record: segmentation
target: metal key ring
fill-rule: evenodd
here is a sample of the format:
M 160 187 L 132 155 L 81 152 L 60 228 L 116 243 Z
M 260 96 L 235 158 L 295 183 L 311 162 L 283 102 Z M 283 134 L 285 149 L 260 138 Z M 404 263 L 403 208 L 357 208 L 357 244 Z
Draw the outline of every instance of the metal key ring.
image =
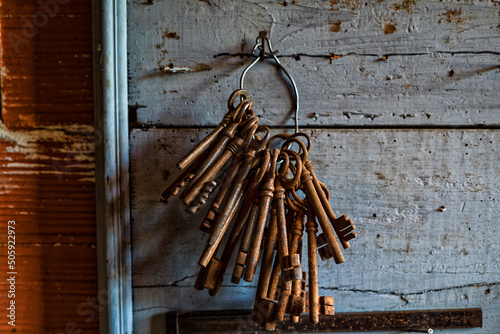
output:
M 279 174 L 278 172 L 278 176 L 286 176 L 286 174 L 285 174 L 289 167 L 289 158 L 287 154 L 286 153 L 282 153 L 279 149 L 275 148 L 272 155 L 271 161 L 271 165 L 269 171 L 269 173 L 273 173 L 273 175 L 276 175 L 277 167 L 279 163 L 281 165 L 279 169 L 284 169 L 283 175 Z M 281 156 L 282 158 L 280 162 L 278 162 L 278 161 Z
M 296 153 L 299 155 L 303 163 L 305 163 L 308 159 L 308 154 L 309 152 L 305 144 L 301 141 L 295 137 L 293 138 L 289 138 L 284 142 L 282 146 L 282 150 L 289 151 Z M 300 149 L 298 153 L 288 148 L 290 147 L 292 143 L 296 143 L 298 144 Z
M 301 132 L 296 132 L 298 133 L 293 134 L 290 136 L 288 138 L 282 146 L 282 148 L 286 148 L 284 149 L 290 148 L 287 146 L 289 141 L 296 142 L 296 140 L 293 140 L 299 137 L 304 137 L 307 141 L 307 152 L 309 153 L 311 149 L 312 143 L 311 145 L 311 140 L 310 136 L 305 133 Z
M 241 145 L 241 149 L 243 150 L 247 150 L 250 144 L 255 140 L 254 137 L 255 133 L 256 133 L 258 128 L 258 124 L 256 123 L 250 123 L 242 130 L 242 134 L 244 134 L 244 140 L 242 144 Z M 246 127 L 251 124 L 251 127 L 245 132 Z
M 319 181 L 318 181 L 328 201 L 330 200 L 330 194 L 328 189 L 325 184 Z
M 294 188 L 299 186 L 302 173 L 303 166 L 302 165 L 302 161 L 299 154 L 294 151 L 290 150 L 282 150 L 281 153 L 287 155 L 288 159 L 296 162 L 294 166 L 296 168 L 290 168 L 291 164 L 287 167 L 286 171 L 281 165 L 280 170 L 283 169 L 283 170 L 279 175 L 280 180 L 282 185 L 284 189 Z M 294 176 L 291 178 L 287 178 L 288 171 L 291 171 Z
M 239 127 L 242 129 L 238 132 L 242 135 L 239 137 L 243 137 L 253 126 L 257 124 L 258 127 L 258 118 L 254 116 L 246 120 L 239 124 Z
M 301 204 L 293 198 L 290 198 L 291 193 L 292 195 L 292 190 L 290 189 L 286 189 L 285 194 L 285 199 L 284 197 L 285 202 L 290 208 L 292 210 L 296 212 L 298 212 L 301 208 L 306 209 L 306 207 L 305 206 Z
M 270 138 L 268 143 L 267 146 L 269 148 L 270 148 L 273 141 L 277 139 L 281 139 L 285 141 L 292 135 L 285 133 L 279 133 L 281 134 L 277 134 Z
M 240 104 L 245 101 L 248 101 L 249 99 L 249 93 L 242 89 L 238 89 L 231 94 L 228 100 L 228 109 L 230 112 L 234 112 L 237 107 L 234 107 L 234 102 L 238 97 L 242 97 L 244 98 L 240 103 Z
M 264 177 L 268 170 L 270 166 L 271 155 L 270 150 L 266 148 L 262 153 L 260 159 L 260 163 L 259 167 L 254 175 L 253 181 L 260 183 Z
M 254 117 L 255 117 L 254 112 L 250 109 L 252 105 L 252 102 L 247 100 L 248 101 L 243 101 L 236 109 L 234 117 L 234 121 L 240 123 L 240 126 L 244 126 L 248 121 Z M 251 112 L 249 116 L 248 111 L 252 111 Z
M 254 110 L 249 107 L 250 108 L 246 109 L 242 117 L 243 122 L 244 121 L 250 118 L 255 117 L 256 114 Z M 251 100 L 250 103 L 252 103 Z
M 266 146 L 268 142 L 270 135 L 270 129 L 266 126 L 259 126 L 256 131 L 254 135 L 254 138 L 250 144 L 250 148 L 256 150 L 254 151 L 259 152 L 263 150 Z M 257 133 L 266 134 L 261 138 L 262 137 L 256 135 Z
M 292 195 L 293 199 L 300 205 L 307 209 L 312 209 L 312 207 L 310 203 L 307 199 L 301 199 L 296 193 L 296 189 L 294 188 L 292 188 L 289 190 Z

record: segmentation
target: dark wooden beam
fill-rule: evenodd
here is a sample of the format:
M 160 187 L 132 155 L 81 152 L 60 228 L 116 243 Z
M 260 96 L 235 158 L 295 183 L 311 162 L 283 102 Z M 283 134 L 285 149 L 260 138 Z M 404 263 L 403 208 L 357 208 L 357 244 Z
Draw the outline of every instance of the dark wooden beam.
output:
M 482 327 L 482 310 L 478 308 L 465 309 L 423 310 L 407 311 L 368 312 L 350 313 L 339 313 L 333 316 L 321 316 L 318 325 L 313 325 L 308 322 L 308 315 L 302 315 L 299 323 L 295 324 L 288 321 L 278 324 L 275 333 L 326 333 L 364 331 L 398 330 L 415 331 L 426 331 L 430 329 L 450 329 Z M 251 310 L 233 310 L 229 311 L 207 311 L 185 312 L 167 312 L 167 334 L 204 333 L 267 333 L 263 329 L 251 320 Z

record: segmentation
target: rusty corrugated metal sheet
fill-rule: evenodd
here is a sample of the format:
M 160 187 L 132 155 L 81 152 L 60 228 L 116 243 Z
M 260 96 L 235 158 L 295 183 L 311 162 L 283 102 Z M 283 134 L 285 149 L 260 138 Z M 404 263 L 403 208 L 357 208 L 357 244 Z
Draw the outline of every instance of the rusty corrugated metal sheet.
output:
M 27 128 L 58 124 L 93 124 L 93 93 L 91 47 L 92 40 L 91 29 L 91 8 L 89 0 L 73 0 L 68 3 L 64 1 L 46 1 L 26 3 L 17 1 L 2 1 L 2 57 L 3 119 L 4 123 L 11 129 Z M 41 7 L 38 3 L 57 3 L 52 9 Z
M 95 303 L 98 297 L 95 210 L 94 150 L 91 35 L 91 0 L 24 2 L 8 0 L 1 3 L 2 83 L 2 119 L 4 124 L 0 124 L 0 258 L 1 264 L 0 307 L 5 310 L 10 299 L 5 298 L 9 289 L 6 283 L 7 261 L 7 220 L 16 220 L 16 327 L 9 326 L 6 321 L 0 322 L 0 333 L 11 333 L 14 328 L 17 333 L 57 333 L 74 332 L 97 333 L 99 324 Z M 24 29 L 32 23 L 39 24 L 30 36 Z M 57 4 L 51 8 L 40 6 L 43 3 Z

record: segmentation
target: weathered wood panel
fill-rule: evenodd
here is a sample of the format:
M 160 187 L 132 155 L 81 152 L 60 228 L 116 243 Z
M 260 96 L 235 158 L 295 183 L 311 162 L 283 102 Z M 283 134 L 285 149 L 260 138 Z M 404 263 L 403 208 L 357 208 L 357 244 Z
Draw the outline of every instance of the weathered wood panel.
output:
M 401 0 L 363 2 L 358 0 L 322 1 L 232 1 L 222 0 L 156 1 L 132 0 L 129 4 L 129 43 L 130 103 L 145 106 L 136 112 L 139 125 L 172 126 L 215 125 L 224 111 L 227 98 L 239 85 L 239 77 L 249 58 L 214 56 L 224 53 L 250 52 L 259 30 L 268 29 L 275 47 L 285 57 L 281 60 L 297 82 L 301 98 L 300 124 L 315 126 L 499 126 L 497 91 L 500 55 L 499 4 L 495 1 L 411 1 Z M 245 86 L 252 96 L 262 124 L 271 125 L 292 124 L 287 112 L 291 106 L 287 88 L 271 65 L 262 66 L 249 73 Z M 329 56 L 333 54 L 343 56 L 332 61 Z M 160 72 L 160 66 L 166 66 L 169 73 Z M 381 60 L 384 55 L 389 55 L 386 61 Z M 326 57 L 311 58 L 318 54 Z
M 484 310 L 484 327 L 480 333 L 497 333 L 500 323 L 498 315 L 500 290 L 499 244 L 497 240 L 500 235 L 497 219 L 500 214 L 500 154 L 498 130 L 312 130 L 313 146 L 311 158 L 318 176 L 331 190 L 333 207 L 336 214 L 349 214 L 358 228 L 359 236 L 345 253 L 346 263 L 336 266 L 332 261 L 320 263 L 320 286 L 323 294 L 334 295 L 337 312 L 406 309 L 430 309 L 480 307 Z M 196 291 L 193 287 L 198 267 L 197 261 L 204 247 L 206 236 L 197 230 L 205 210 L 192 216 L 185 213 L 178 198 L 164 204 L 160 200 L 161 191 L 177 176 L 176 161 L 207 134 L 209 130 L 182 129 L 162 130 L 136 130 L 131 132 L 131 182 L 133 261 L 134 325 L 136 333 L 161 333 L 163 314 L 170 310 L 240 309 L 251 307 L 255 292 L 255 282 L 236 285 L 231 284 L 228 276 L 219 296 L 209 297 L 207 292 Z

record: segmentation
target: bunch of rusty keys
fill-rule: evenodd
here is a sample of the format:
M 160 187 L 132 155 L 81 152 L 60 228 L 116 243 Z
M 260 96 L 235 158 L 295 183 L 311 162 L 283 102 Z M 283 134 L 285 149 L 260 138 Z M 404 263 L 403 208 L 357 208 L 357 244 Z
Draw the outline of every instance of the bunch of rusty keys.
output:
M 293 151 L 283 149 L 272 156 L 276 159 L 277 154 L 282 157 L 283 162 L 279 174 L 275 179 L 275 191 L 270 223 L 264 252 L 256 297 L 254 307 L 253 320 L 264 326 L 267 330 L 274 330 L 277 321 L 283 321 L 285 314 L 290 314 L 291 322 L 298 322 L 298 316 L 304 312 L 309 312 L 311 316 L 311 322 L 315 323 L 319 321 L 318 314 L 333 314 L 333 298 L 317 296 L 318 290 L 317 275 L 316 238 L 310 227 L 314 228 L 315 219 L 310 205 L 305 205 L 306 201 L 298 199 L 302 204 L 289 198 L 286 192 L 295 192 L 294 188 L 299 188 L 303 172 L 303 166 L 300 156 Z M 304 280 L 307 275 L 301 269 L 301 257 L 303 229 L 306 215 L 308 218 L 308 232 L 314 236 L 314 244 L 309 243 L 309 254 L 310 290 L 311 298 L 305 293 L 306 284 Z M 291 223 L 286 223 L 285 202 L 289 213 L 293 219 Z M 286 180 L 284 172 L 289 168 L 295 177 Z M 277 239 L 278 248 L 273 265 L 273 254 Z M 281 288 L 279 294 L 276 293 L 281 271 Z M 289 160 L 294 160 L 296 165 L 290 164 Z
M 356 236 L 352 222 L 345 215 L 337 219 L 329 203 L 329 193 L 325 186 L 317 179 L 308 157 L 311 147 L 311 140 L 305 133 L 280 134 L 269 139 L 269 128 L 259 127 L 246 92 L 239 89 L 233 93 L 228 102 L 228 111 L 219 125 L 177 164 L 184 172 L 161 194 L 165 199 L 178 194 L 181 188 L 185 187 L 180 199 L 187 205 L 187 211 L 193 213 L 206 203 L 211 193 L 218 187 L 217 192 L 199 229 L 210 235 L 203 253 L 199 261 L 200 271 L 194 287 L 201 290 L 207 288 L 211 295 L 216 295 L 221 287 L 225 273 L 240 238 L 240 244 L 232 274 L 231 282 L 238 284 L 241 278 L 249 282 L 253 281 L 262 247 L 262 261 L 254 310 L 254 320 L 269 329 L 273 329 L 277 321 L 282 321 L 288 313 L 292 322 L 297 322 L 300 314 L 309 311 L 311 323 L 317 323 L 319 314 L 334 314 L 333 297 L 318 297 L 317 251 L 323 260 L 333 258 L 338 263 L 345 262 L 333 232 L 335 231 L 343 247 L 349 248 L 348 241 Z M 305 292 L 307 273 L 301 267 L 303 231 L 306 227 L 308 246 L 309 291 Z M 234 223 L 220 259 L 216 256 L 222 239 L 232 221 Z M 272 142 L 280 139 L 284 141 L 280 149 L 271 150 Z M 300 189 L 305 193 L 305 199 L 301 199 L 295 192 Z M 230 164 L 225 173 L 220 172 L 231 158 Z M 294 144 L 298 146 L 298 153 L 290 149 Z M 318 223 L 321 227 L 322 233 L 317 237 Z M 234 103 L 240 97 L 241 101 L 235 108 Z M 300 141 L 301 136 L 307 141 L 307 145 Z

